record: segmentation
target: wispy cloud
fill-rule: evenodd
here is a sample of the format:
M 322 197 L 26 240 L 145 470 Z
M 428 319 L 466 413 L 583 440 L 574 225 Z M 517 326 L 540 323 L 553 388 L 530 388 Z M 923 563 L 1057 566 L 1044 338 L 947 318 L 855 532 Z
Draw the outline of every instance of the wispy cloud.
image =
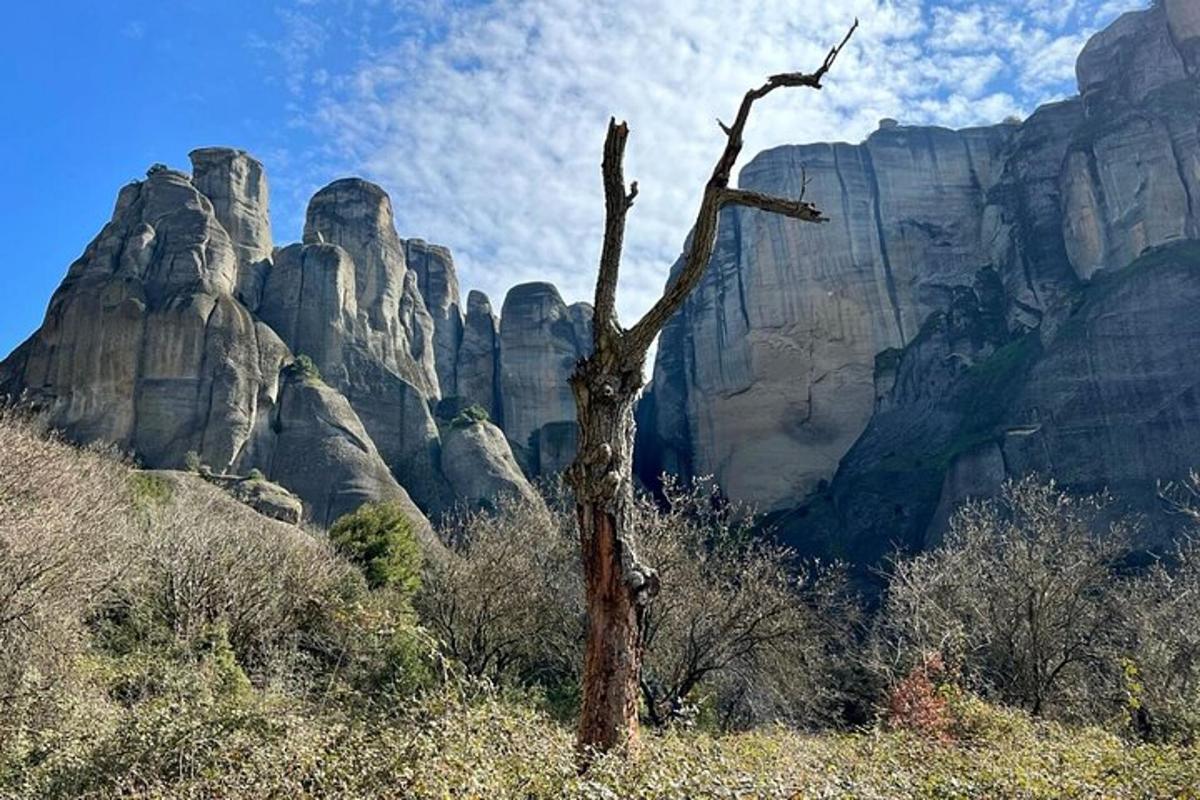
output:
M 130 20 L 121 29 L 122 36 L 136 41 L 143 39 L 146 33 L 146 24 L 140 20 Z
M 857 14 L 863 27 L 822 92 L 777 93 L 756 109 L 745 151 L 749 155 L 776 144 L 823 140 L 861 141 L 883 117 L 956 126 L 994 122 L 1073 90 L 1073 60 L 1088 35 L 1117 12 L 1141 5 L 1138 0 L 1115 4 L 1110 0 L 857 0 L 799 5 L 788 0 L 713 3 L 706 0 L 497 0 L 484 4 L 326 0 L 284 12 L 287 86 L 303 96 L 296 117 L 326 143 L 316 155 L 322 163 L 379 180 L 392 195 L 402 236 L 422 236 L 452 246 L 467 286 L 483 288 L 498 302 L 509 285 L 528 280 L 553 280 L 570 299 L 589 299 L 603 216 L 598 164 L 608 115 L 628 120 L 632 130 L 626 174 L 640 181 L 641 195 L 631 218 L 621 292 L 622 317 L 639 314 L 657 294 L 690 226 L 700 188 L 722 143 L 714 118 L 731 114 L 744 91 L 775 71 L 813 68 Z M 316 56 L 337 46 L 354 51 L 339 64 Z

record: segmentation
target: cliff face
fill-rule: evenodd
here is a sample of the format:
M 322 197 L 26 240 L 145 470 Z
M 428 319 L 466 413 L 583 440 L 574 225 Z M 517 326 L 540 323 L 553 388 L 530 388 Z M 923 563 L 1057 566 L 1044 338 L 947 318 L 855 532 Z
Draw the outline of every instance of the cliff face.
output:
M 573 422 L 575 418 L 575 403 L 568 381 L 576 362 L 591 350 L 591 308 L 585 304 L 566 305 L 555 287 L 546 283 L 530 283 L 515 287 L 508 293 L 502 310 L 499 332 L 500 346 L 499 381 L 504 427 L 510 439 L 525 451 L 526 456 L 539 448 L 537 438 L 550 423 Z
M 1078 61 L 1080 97 L 1040 109 L 1023 123 L 960 131 L 885 124 L 863 144 L 783 147 L 760 154 L 741 173 L 742 186 L 790 197 L 806 191 L 834 220 L 818 228 L 744 209 L 724 215 L 718 248 L 703 284 L 662 336 L 651 393 L 641 411 L 640 467 L 648 480 L 659 468 L 691 475 L 714 474 L 729 496 L 778 513 L 794 539 L 857 558 L 874 559 L 892 540 L 919 544 L 936 532 L 953 500 L 992 489 L 1006 476 L 1038 469 L 1085 487 L 1146 485 L 1184 472 L 1192 435 L 1192 366 L 1181 351 L 1159 339 L 1167 330 L 1188 330 L 1198 307 L 1189 303 L 1194 251 L 1178 244 L 1200 236 L 1200 145 L 1196 120 L 1200 111 L 1200 14 L 1191 0 L 1169 0 L 1159 7 L 1126 15 L 1090 42 Z M 1156 426 L 1176 430 L 1177 444 L 1168 448 Z M 1117 292 L 1112 274 L 1130 269 Z
M 947 301 L 955 287 L 989 261 L 994 233 L 983 225 L 988 194 L 1001 177 L 1001 154 L 1015 133 L 1010 126 L 961 132 L 896 127 L 880 131 L 862 145 L 819 145 L 779 148 L 757 156 L 741 173 L 742 186 L 782 196 L 799 196 L 806 175 L 808 197 L 817 198 L 833 219 L 823 226 L 802 225 L 757 211 L 729 210 L 722 218 L 717 251 L 703 284 L 664 333 L 653 379 L 660 434 L 670 450 L 667 465 L 686 462 L 694 474 L 713 474 L 729 495 L 767 508 L 802 497 L 834 473 L 838 462 L 865 427 L 873 409 L 872 369 L 876 353 L 908 343 L 927 315 Z
M 507 440 L 517 437 L 524 453 L 531 432 L 573 418 L 573 406 L 533 403 L 512 412 L 520 427 L 515 434 L 469 416 L 439 419 L 434 415 L 439 399 L 457 409 L 479 404 L 497 423 L 503 420 L 502 339 L 487 297 L 473 291 L 464 316 L 452 256 L 445 248 L 397 236 L 390 199 L 380 187 L 359 179 L 340 179 L 316 194 L 309 205 L 303 243 L 273 248 L 268 210 L 268 186 L 262 165 L 243 151 L 209 147 L 192 153 L 193 174 L 157 167 L 121 191 L 111 220 L 73 265 L 52 299 L 43 326 L 0 365 L 0 395 L 20 399 L 44 411 L 53 425 L 78 441 L 105 441 L 131 451 L 150 468 L 181 468 L 192 450 L 217 471 L 244 474 L 255 467 L 303 499 L 307 516 L 324 524 L 369 499 L 398 499 L 418 521 L 458 505 L 487 505 L 501 492 L 533 496 Z M 591 340 L 587 309 L 562 306 L 563 328 L 517 314 L 505 327 L 514 347 L 508 359 L 511 391 L 533 398 L 556 397 L 573 362 L 558 343 Z M 310 358 L 318 374 L 301 374 L 294 363 L 300 354 Z M 528 289 L 516 288 L 514 309 Z

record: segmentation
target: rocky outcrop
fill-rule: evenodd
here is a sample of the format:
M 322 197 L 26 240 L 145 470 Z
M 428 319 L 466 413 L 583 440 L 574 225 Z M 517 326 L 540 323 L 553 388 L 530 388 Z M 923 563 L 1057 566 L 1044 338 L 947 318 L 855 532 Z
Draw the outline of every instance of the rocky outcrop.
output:
M 191 182 L 199 192 L 211 201 L 215 216 L 232 241 L 237 262 L 236 296 L 251 309 L 256 308 L 261 294 L 262 282 L 269 267 L 273 246 L 269 213 L 269 192 L 262 165 L 245 151 L 224 148 L 200 148 L 189 153 L 193 169 Z
M 504 496 L 514 496 L 533 503 L 541 503 L 540 497 L 527 480 L 515 459 L 503 432 L 491 423 L 460 418 L 449 425 L 442 440 L 441 468 L 452 489 L 457 503 L 467 507 L 494 507 L 497 500 Z
M 1064 232 L 1069 257 L 1079 276 L 1086 280 L 1100 270 L 1121 268 L 1151 247 L 1200 235 L 1200 144 L 1195 119 L 1200 103 L 1200 83 L 1190 62 L 1193 52 L 1180 45 L 1192 41 L 1199 30 L 1193 3 L 1174 0 L 1147 12 L 1126 14 L 1090 41 L 1078 60 L 1077 72 L 1086 113 L 1085 123 L 1075 131 L 1061 178 L 1067 221 Z
M 529 283 L 513 287 L 506 297 L 500 319 L 500 371 L 499 380 L 504 431 L 513 443 L 527 451 L 533 444 L 531 437 L 548 424 L 575 420 L 575 403 L 568 381 L 577 361 L 589 353 L 591 346 L 591 307 L 585 304 L 566 305 L 555 287 L 547 283 Z
M 459 396 L 457 385 L 458 354 L 463 338 L 464 321 L 459 302 L 459 285 L 451 254 L 447 248 L 416 239 L 404 242 L 406 262 L 417 275 L 418 287 L 434 324 L 434 357 L 441 397 Z
M 265 440 L 255 455 L 255 461 L 267 465 L 263 472 L 273 480 L 287 487 L 304 499 L 307 516 L 319 524 L 326 525 L 368 501 L 386 501 L 400 504 L 410 518 L 422 522 L 423 536 L 433 536 L 422 513 L 396 480 L 347 399 L 317 378 L 305 375 L 296 370 L 287 370 L 280 389 L 280 397 L 271 420 L 271 428 L 275 435 Z
M 1200 324 L 1200 242 L 1186 241 L 1149 250 L 1126 268 L 1102 275 L 1088 285 L 1051 330 L 1041 332 L 1043 353 L 1032 367 L 1014 402 L 1007 404 L 999 442 L 1009 473 L 1040 472 L 1089 491 L 1108 487 L 1123 497 L 1152 502 L 1155 479 L 1176 480 L 1198 465 L 1200 449 L 1200 366 L 1193 355 Z
M 388 465 L 421 506 L 437 514 L 453 502 L 438 470 L 438 433 L 429 405 L 438 378 L 423 371 L 422 360 L 409 353 L 409 333 L 419 331 L 418 340 L 430 343 L 428 354 L 432 359 L 432 319 L 426 309 L 422 314 L 396 314 L 399 307 L 383 309 L 382 305 L 402 302 L 391 290 L 409 284 L 411 303 L 424 303 L 416 284 L 417 273 L 407 269 L 394 228 L 359 230 L 355 226 L 392 225 L 390 203 L 380 188 L 362 181 L 338 182 L 319 192 L 311 203 L 306 237 L 348 242 L 353 250 L 331 241 L 292 245 L 280 251 L 266 281 L 258 315 L 279 334 L 294 353 L 311 357 L 323 380 L 346 397 Z M 344 197 L 348 210 L 333 208 L 334 197 Z M 359 261 L 375 266 L 366 269 Z
M 468 295 L 462 338 L 456 360 L 456 379 L 455 386 L 458 396 L 483 408 L 492 420 L 503 425 L 502 409 L 499 384 L 499 342 L 498 321 L 494 314 L 488 297 L 481 292 L 472 290 Z
M 347 252 L 355 271 L 356 318 L 352 334 L 362 351 L 426 395 L 440 397 L 435 364 L 434 323 L 418 287 L 418 275 L 407 267 L 404 244 L 397 235 L 390 198 L 379 186 L 356 177 L 335 181 L 319 191 L 310 201 L 304 228 L 304 245 L 333 244 Z
M 53 297 L 42 328 L 0 366 L 0 383 L 9 395 L 23 395 L 46 411 L 55 425 L 76 439 L 108 441 L 135 452 L 155 466 L 179 466 L 190 449 L 199 452 L 207 463 L 224 468 L 237 462 L 271 403 L 280 367 L 290 358 L 284 345 L 233 297 L 239 267 L 232 242 L 215 217 L 211 202 L 192 185 L 187 174 L 156 168 L 144 180 L 122 189 L 112 219 L 74 264 Z
M 280 485 L 257 476 L 216 475 L 201 473 L 201 477 L 226 491 L 232 496 L 264 516 L 290 524 L 299 525 L 304 517 L 304 506 L 300 498 Z M 179 474 L 177 473 L 159 473 L 163 474 Z
M 1166 0 L 1150 9 L 1126 15 L 1090 42 L 1078 61 L 1080 97 L 1043 107 L 1024 122 L 963 131 L 885 124 L 863 144 L 782 147 L 757 156 L 741 173 L 742 186 L 787 197 L 806 191 L 834 220 L 819 228 L 743 209 L 724 214 L 717 249 L 703 284 L 661 337 L 652 390 L 639 411 L 639 470 L 648 481 L 660 469 L 688 475 L 715 474 L 727 495 L 771 511 L 788 540 L 804 549 L 873 561 L 894 544 L 917 548 L 936 536 L 958 500 L 993 490 L 1001 478 L 1039 469 L 1085 489 L 1108 485 L 1142 499 L 1156 477 L 1176 477 L 1192 465 L 1178 448 L 1191 449 L 1191 366 L 1177 346 L 1154 339 L 1167 329 L 1190 330 L 1187 242 L 1200 237 L 1200 150 L 1196 122 L 1200 109 L 1200 17 L 1190 0 Z M 1143 273 L 1118 295 L 1111 275 Z M 1152 253 L 1176 264 L 1157 273 L 1147 267 Z M 1157 421 L 1181 443 L 1168 443 Z
M 656 419 L 648 421 L 664 444 L 661 469 L 684 467 L 694 475 L 712 474 L 730 496 L 766 509 L 793 502 L 827 479 L 868 422 L 874 406 L 873 366 L 876 353 L 910 342 L 924 319 L 991 262 L 994 233 L 983 225 L 989 194 L 1002 179 L 1002 153 L 1015 134 L 1013 126 L 963 131 L 895 126 L 879 130 L 864 145 L 819 145 L 777 148 L 760 155 L 741 172 L 741 186 L 781 196 L 797 196 L 807 175 L 809 197 L 818 199 L 834 221 L 816 227 L 756 211 L 736 209 L 723 213 L 716 252 L 703 283 L 662 335 L 654 379 Z
M 259 471 L 301 497 L 307 516 L 323 524 L 367 499 L 389 499 L 404 503 L 420 526 L 429 527 L 388 464 L 414 465 L 422 453 L 428 465 L 422 477 L 439 487 L 437 433 L 427 402 L 437 391 L 433 357 L 411 343 L 432 342 L 433 326 L 412 273 L 404 272 L 403 251 L 389 247 L 393 240 L 369 226 L 391 216 L 386 200 L 358 185 L 342 190 L 350 197 L 343 212 L 318 203 L 310 236 L 343 241 L 351 250 L 332 243 L 294 245 L 271 255 L 266 183 L 260 164 L 241 151 L 210 148 L 193 152 L 194 175 L 159 167 L 121 191 L 111 220 L 71 268 L 52 300 L 41 329 L 0 365 L 0 392 L 41 409 L 52 424 L 77 441 L 107 441 L 133 453 L 148 467 L 180 468 L 191 451 L 218 473 Z M 304 353 L 328 370 L 328 384 L 288 378 L 295 355 Z M 349 398 L 354 395 L 377 430 L 405 432 L 388 438 L 387 461 Z M 399 285 L 395 310 L 382 298 Z M 424 392 L 399 375 L 400 371 L 425 383 Z M 375 269 L 362 271 L 353 250 Z M 360 278 L 376 283 L 360 292 Z
M 80 441 L 107 441 L 133 453 L 150 468 L 180 468 L 193 452 L 218 475 L 259 471 L 299 497 L 306 517 L 324 525 L 366 500 L 396 500 L 428 531 L 421 509 L 433 514 L 492 502 L 494 493 L 533 494 L 501 429 L 487 423 L 440 429 L 431 410 L 443 395 L 451 405 L 481 407 L 484 415 L 502 423 L 501 338 L 488 298 L 472 292 L 464 316 L 452 257 L 446 248 L 397 235 L 390 200 L 382 188 L 361 179 L 337 180 L 312 197 L 303 242 L 273 249 L 267 205 L 269 193 L 262 165 L 242 150 L 205 148 L 192 151 L 192 175 L 158 166 L 120 192 L 112 219 L 69 270 L 38 332 L 0 364 L 0 395 L 34 404 L 70 437 Z M 523 334 L 516 346 L 518 384 L 549 396 L 562 391 L 580 341 L 590 338 L 589 309 L 557 301 L 556 323 Z M 558 407 L 529 415 L 535 428 L 572 416 Z M 558 469 L 569 444 L 557 433 L 544 461 Z M 297 506 L 255 496 L 252 500 L 290 519 Z M 541 350 L 533 339 L 540 333 L 557 338 Z

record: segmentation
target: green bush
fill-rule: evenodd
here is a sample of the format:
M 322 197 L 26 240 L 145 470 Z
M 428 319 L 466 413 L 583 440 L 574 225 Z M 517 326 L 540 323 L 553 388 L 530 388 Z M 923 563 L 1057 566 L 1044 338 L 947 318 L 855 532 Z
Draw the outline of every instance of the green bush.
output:
M 304 354 L 298 354 L 295 359 L 288 367 L 290 373 L 308 382 L 317 382 L 321 381 L 321 375 L 319 370 L 312 358 Z
M 256 468 L 254 468 L 249 471 L 248 476 L 247 476 L 249 480 L 254 481 L 265 481 L 266 477 L 262 471 Z
M 421 551 L 410 521 L 398 505 L 387 503 L 369 503 L 338 519 L 330 529 L 330 540 L 337 551 L 363 571 L 369 586 L 373 589 L 391 588 L 407 598 L 420 588 Z
M 198 453 L 194 450 L 189 450 L 185 456 L 185 468 L 190 472 L 197 473 L 197 474 L 201 472 L 202 462 Z
M 457 429 L 469 427 L 479 422 L 486 422 L 490 420 L 488 412 L 483 408 L 477 404 L 472 404 L 458 413 L 451 421 L 450 425 L 452 429 Z

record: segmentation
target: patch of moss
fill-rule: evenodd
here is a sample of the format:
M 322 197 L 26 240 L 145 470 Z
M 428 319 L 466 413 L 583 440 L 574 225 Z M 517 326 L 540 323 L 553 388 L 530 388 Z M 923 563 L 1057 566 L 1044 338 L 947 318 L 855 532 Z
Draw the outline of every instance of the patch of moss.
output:
M 971 366 L 961 378 L 961 382 L 947 401 L 962 421 L 945 444 L 923 441 L 914 449 L 891 453 L 880 460 L 878 467 L 881 472 L 906 474 L 916 472 L 924 474 L 940 485 L 941 475 L 959 455 L 997 437 L 996 427 L 1012 404 L 1023 385 L 1023 376 L 1042 351 L 1037 332 L 1030 332 L 1000 347 L 989 357 Z

